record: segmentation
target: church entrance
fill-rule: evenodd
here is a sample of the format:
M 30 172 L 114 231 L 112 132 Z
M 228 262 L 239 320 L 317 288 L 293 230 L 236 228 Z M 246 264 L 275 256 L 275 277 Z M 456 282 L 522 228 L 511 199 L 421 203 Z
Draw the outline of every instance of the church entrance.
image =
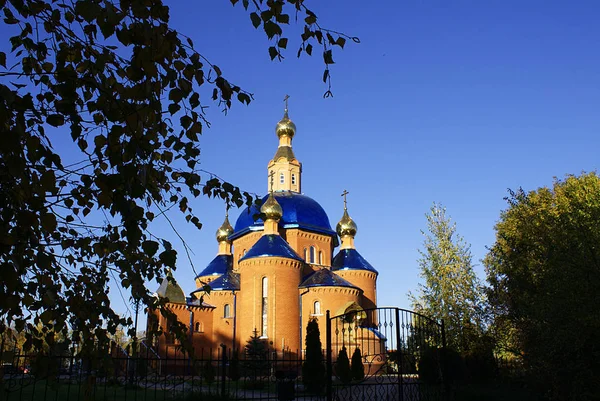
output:
M 444 396 L 444 368 L 445 338 L 443 325 L 415 312 L 393 307 L 364 309 L 355 304 L 350 303 L 339 310 L 333 315 L 327 310 L 326 334 L 327 382 L 327 400 L 388 400 L 417 401 L 442 400 Z

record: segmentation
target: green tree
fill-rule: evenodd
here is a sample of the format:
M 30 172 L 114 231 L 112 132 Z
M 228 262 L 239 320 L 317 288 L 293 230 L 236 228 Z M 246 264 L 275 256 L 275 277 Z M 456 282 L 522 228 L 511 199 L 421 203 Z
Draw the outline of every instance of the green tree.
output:
M 414 309 L 419 312 L 437 321 L 444 321 L 446 332 L 447 345 L 460 352 L 468 350 L 480 336 L 483 328 L 482 315 L 482 298 L 481 287 L 473 268 L 470 247 L 456 232 L 456 226 L 446 214 L 446 209 L 439 204 L 434 203 L 426 217 L 427 221 L 427 232 L 422 232 L 425 237 L 424 244 L 424 249 L 419 251 L 421 256 L 418 261 L 424 283 L 419 284 L 420 290 L 418 296 L 409 293 Z
M 552 187 L 543 187 L 531 192 L 519 191 L 509 193 L 507 210 L 503 211 L 496 227 L 496 240 L 484 261 L 489 285 L 489 298 L 494 317 L 494 326 L 507 350 L 518 352 L 523 358 L 531 379 L 535 380 L 551 399 L 566 400 L 578 400 L 591 399 L 600 394 L 600 369 L 598 363 L 600 359 L 600 346 L 597 341 L 600 330 L 600 310 L 597 305 L 600 283 L 600 181 L 596 172 L 554 181 Z
M 322 347 L 318 322 L 314 319 L 311 319 L 307 324 L 305 342 L 306 350 L 305 359 L 302 368 L 302 374 L 303 382 L 307 390 L 310 392 L 319 394 L 323 390 L 325 383 L 326 375 L 322 352 Z
M 351 374 L 353 380 L 362 380 L 364 377 L 364 367 L 360 350 L 357 346 L 354 351 L 351 360 Z
M 74 2 L 34 0 L 10 1 L 0 0 L 4 32 L 15 32 L 5 43 L 12 51 L 0 53 L 0 129 L 4 134 L 0 146 L 0 265 L 4 280 L 0 296 L 0 315 L 20 333 L 28 326 L 29 346 L 41 341 L 37 323 L 66 334 L 71 325 L 75 339 L 91 349 L 96 341 L 107 343 L 120 324 L 131 328 L 132 320 L 120 317 L 111 309 L 108 287 L 111 277 L 146 307 L 170 315 L 146 288 L 144 283 L 166 275 L 166 268 L 175 268 L 177 255 L 170 242 L 151 233 L 152 222 L 170 209 L 179 210 L 188 222 L 200 229 L 200 218 L 191 210 L 189 198 L 205 195 L 222 198 L 230 205 L 252 204 L 253 196 L 217 178 L 205 180 L 199 167 L 199 136 L 207 125 L 207 99 L 227 112 L 235 101 L 249 105 L 253 95 L 224 77 L 223 71 L 197 51 L 192 40 L 171 26 L 169 8 L 160 0 L 81 0 Z M 254 27 L 262 29 L 272 45 L 268 50 L 271 59 L 281 59 L 289 41 L 283 30 L 291 19 L 300 22 L 299 54 L 312 55 L 313 45 L 322 50 L 327 96 L 331 96 L 329 68 L 333 64 L 332 47 L 343 47 L 349 37 L 323 28 L 314 13 L 301 1 L 240 1 Z M 73 144 L 57 146 L 59 138 L 70 138 Z
M 347 351 L 345 346 L 343 346 L 338 355 L 335 367 L 336 367 L 336 374 L 340 381 L 345 384 L 349 383 L 352 379 L 352 373 L 350 367 L 350 362 L 348 356 Z

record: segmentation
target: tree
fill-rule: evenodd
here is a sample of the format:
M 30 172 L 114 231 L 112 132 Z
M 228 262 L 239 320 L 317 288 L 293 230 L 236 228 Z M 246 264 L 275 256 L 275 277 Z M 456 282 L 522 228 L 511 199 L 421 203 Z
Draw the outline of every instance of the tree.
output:
M 572 400 L 592 399 L 600 393 L 599 369 L 600 349 L 597 339 L 600 328 L 600 311 L 597 304 L 600 283 L 600 179 L 595 172 L 578 176 L 568 176 L 563 180 L 555 180 L 551 188 L 543 187 L 533 191 L 510 191 L 507 209 L 501 213 L 500 221 L 496 225 L 496 240 L 485 259 L 490 303 L 494 314 L 494 326 L 503 337 L 505 345 L 522 356 L 531 378 L 543 388 L 551 399 Z
M 482 299 L 479 282 L 473 270 L 470 246 L 456 232 L 456 226 L 446 214 L 446 210 L 443 206 L 434 203 L 427 215 L 427 232 L 422 232 L 425 237 L 424 244 L 424 250 L 419 251 L 421 257 L 418 261 L 424 283 L 419 285 L 420 289 L 418 296 L 409 294 L 415 310 L 437 321 L 444 321 L 446 332 L 447 345 L 460 352 L 468 350 L 474 341 L 480 336 L 483 327 L 482 318 Z
M 325 384 L 326 375 L 322 352 L 319 327 L 318 323 L 315 319 L 311 319 L 307 324 L 305 342 L 306 350 L 305 359 L 302 368 L 302 376 L 303 382 L 307 390 L 310 392 L 318 394 L 322 392 Z
M 354 351 L 351 360 L 351 374 L 353 380 L 362 380 L 364 377 L 364 368 L 361 353 L 358 347 Z
M 9 39 L 11 53 L 0 52 L 0 129 L 4 134 L 0 146 L 0 267 L 4 275 L 0 289 L 0 317 L 20 332 L 28 326 L 26 347 L 40 345 L 37 323 L 65 333 L 71 328 L 75 339 L 92 350 L 96 341 L 107 343 L 119 325 L 132 326 L 131 319 L 122 318 L 112 310 L 107 288 L 111 277 L 145 306 L 169 316 L 169 310 L 159 307 L 167 300 L 155 299 L 143 284 L 166 275 L 166 268 L 175 269 L 177 255 L 170 242 L 151 232 L 152 222 L 159 217 L 168 219 L 167 210 L 179 210 L 188 222 L 200 229 L 201 221 L 191 208 L 189 198 L 205 195 L 222 198 L 230 205 L 252 204 L 253 196 L 215 177 L 205 181 L 199 168 L 199 136 L 208 124 L 205 99 L 212 99 L 226 112 L 235 100 L 249 105 L 253 95 L 226 79 L 221 69 L 197 52 L 191 39 L 170 26 L 169 9 L 161 0 L 82 0 L 75 2 L 34 0 L 0 1 L 5 23 L 16 33 Z M 255 1 L 241 0 L 255 28 L 262 28 L 273 45 L 269 49 L 270 59 L 280 59 L 289 42 L 283 31 L 293 14 L 303 28 L 298 54 L 312 54 L 313 43 L 323 48 L 324 80 L 328 85 L 326 96 L 331 96 L 329 68 L 333 63 L 332 46 L 343 47 L 349 36 L 322 28 L 315 13 L 300 1 Z M 71 139 L 71 146 L 57 146 L 58 137 Z M 179 330 L 185 336 L 185 325 L 180 325 Z
M 336 374 L 340 381 L 345 384 L 349 383 L 352 379 L 352 373 L 350 367 L 350 363 L 348 357 L 347 351 L 345 346 L 343 346 L 338 355 L 336 363 Z

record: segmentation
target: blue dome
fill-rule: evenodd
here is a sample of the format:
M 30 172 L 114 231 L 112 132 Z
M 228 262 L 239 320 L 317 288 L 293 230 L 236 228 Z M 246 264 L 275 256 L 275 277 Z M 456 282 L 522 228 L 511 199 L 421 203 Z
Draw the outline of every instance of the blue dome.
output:
M 227 272 L 217 279 L 213 281 L 208 284 L 213 291 L 219 291 L 224 290 L 235 291 L 240 290 L 240 277 L 239 273 L 233 273 L 230 269 Z M 192 293 L 203 291 L 203 289 L 199 289 Z
M 368 262 L 360 255 L 356 249 L 342 249 L 334 258 L 332 262 L 332 270 L 365 270 L 373 272 L 378 274 L 377 270 Z
M 336 237 L 334 240 L 337 245 L 337 235 L 332 229 L 327 215 L 321 206 L 314 200 L 307 196 L 289 191 L 282 191 L 278 192 L 274 192 L 274 196 L 282 208 L 283 215 L 278 225 L 283 228 L 299 228 Z M 234 233 L 230 236 L 230 240 L 236 238 L 250 231 L 258 231 L 263 229 L 264 220 L 260 219 L 254 220 L 255 215 L 260 214 L 260 208 L 254 205 L 249 208 L 244 209 L 236 221 Z M 268 196 L 268 194 L 262 198 L 261 204 L 265 202 Z
M 207 267 L 196 276 L 196 279 L 201 277 L 208 276 L 215 276 L 225 274 L 228 270 L 232 268 L 233 262 L 233 255 L 217 255 L 209 264 Z
M 309 274 L 299 286 L 299 288 L 324 287 L 341 287 L 358 288 L 346 280 L 340 277 L 334 273 L 327 269 L 323 269 Z
M 287 242 L 278 235 L 270 234 L 272 235 L 263 235 L 248 251 L 239 261 L 240 262 L 247 259 L 261 257 L 279 257 L 298 260 L 298 261 L 305 262 L 290 246 Z

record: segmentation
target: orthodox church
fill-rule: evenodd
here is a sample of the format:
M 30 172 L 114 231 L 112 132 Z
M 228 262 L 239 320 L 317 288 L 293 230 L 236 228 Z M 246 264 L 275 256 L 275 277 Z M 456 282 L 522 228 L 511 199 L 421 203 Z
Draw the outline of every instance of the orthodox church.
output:
M 325 311 L 330 309 L 332 316 L 376 307 L 376 283 L 378 272 L 361 255 L 355 247 L 354 239 L 357 233 L 357 226 L 348 213 L 344 191 L 344 209 L 335 231 L 331 227 L 329 218 L 317 201 L 302 193 L 302 165 L 295 155 L 291 144 L 296 132 L 296 125 L 288 118 L 287 101 L 284 116 L 275 127 L 279 143 L 273 158 L 268 163 L 268 194 L 263 197 L 260 208 L 253 206 L 243 210 L 232 227 L 227 216 L 216 232 L 218 247 L 217 255 L 195 279 L 197 289 L 187 296 L 172 278 L 163 280 L 156 295 L 168 298 L 167 306 L 175 313 L 180 322 L 188 324 L 194 349 L 217 349 L 221 343 L 235 350 L 243 349 L 248 339 L 255 333 L 267 341 L 275 352 L 300 352 L 304 347 L 304 334 L 309 320 L 317 319 L 324 344 L 325 322 Z M 160 355 L 169 355 L 176 347 L 176 340 L 168 334 L 170 323 L 157 311 L 149 313 L 148 324 L 158 325 L 167 334 L 157 339 L 155 345 Z M 203 288 L 206 284 L 212 289 L 207 296 Z

